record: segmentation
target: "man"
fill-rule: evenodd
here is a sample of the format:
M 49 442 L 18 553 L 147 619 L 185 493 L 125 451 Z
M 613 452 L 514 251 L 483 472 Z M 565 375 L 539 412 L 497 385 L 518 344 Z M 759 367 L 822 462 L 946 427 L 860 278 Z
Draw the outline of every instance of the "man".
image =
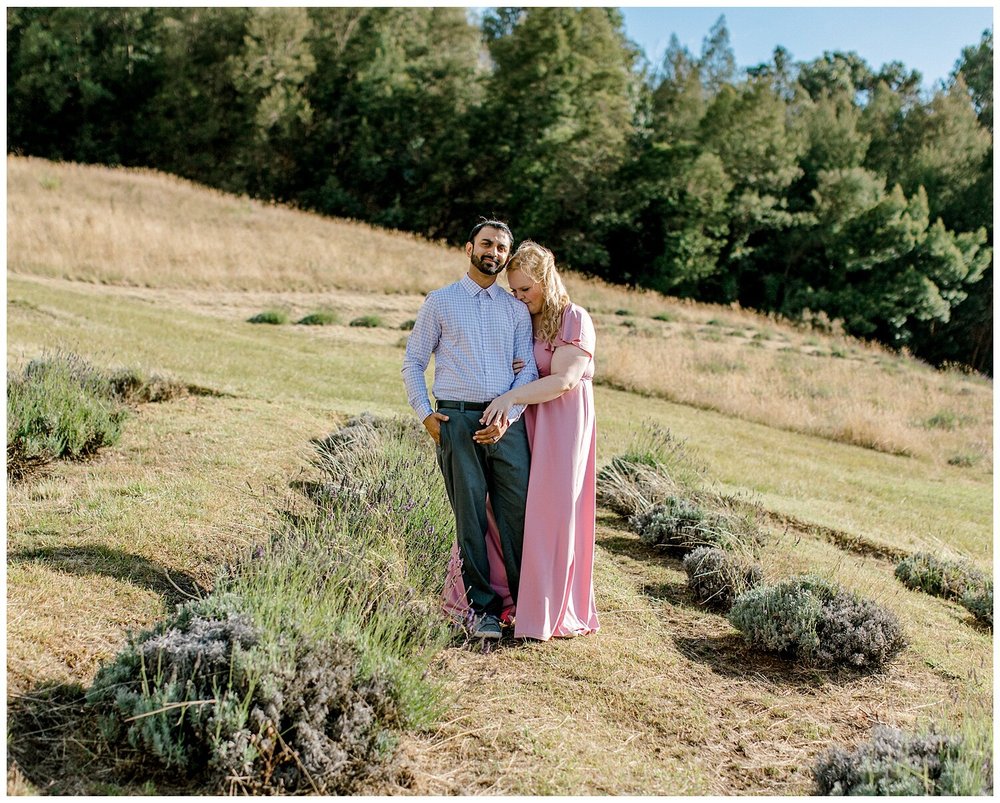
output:
M 512 408 L 510 423 L 499 422 L 483 428 L 479 420 L 488 403 L 501 393 L 539 378 L 534 360 L 531 322 L 527 307 L 495 283 L 511 254 L 513 238 L 505 222 L 484 219 L 471 231 L 465 249 L 471 264 L 466 275 L 459 281 L 428 294 L 409 337 L 402 372 L 410 404 L 437 445 L 437 458 L 455 516 L 463 578 L 474 617 L 471 629 L 474 637 L 499 640 L 502 599 L 491 588 L 486 541 L 487 524 L 486 499 L 488 492 L 499 533 L 511 598 L 517 600 L 530 455 L 521 407 Z M 430 405 L 424 375 L 432 354 L 436 358 L 432 391 L 437 403 L 437 412 Z M 523 360 L 525 366 L 515 376 L 512 366 L 515 359 Z

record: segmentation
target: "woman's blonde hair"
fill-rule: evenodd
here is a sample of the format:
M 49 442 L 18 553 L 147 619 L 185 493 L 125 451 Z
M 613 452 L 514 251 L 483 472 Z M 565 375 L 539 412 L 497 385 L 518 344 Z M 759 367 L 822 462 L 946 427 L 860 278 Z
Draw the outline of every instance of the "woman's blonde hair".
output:
M 570 298 L 556 269 L 554 256 L 550 250 L 530 240 L 525 240 L 519 246 L 506 267 L 507 272 L 519 269 L 529 278 L 543 286 L 543 299 L 538 328 L 535 334 L 536 339 L 553 343 L 560 329 L 564 310 L 570 303 Z

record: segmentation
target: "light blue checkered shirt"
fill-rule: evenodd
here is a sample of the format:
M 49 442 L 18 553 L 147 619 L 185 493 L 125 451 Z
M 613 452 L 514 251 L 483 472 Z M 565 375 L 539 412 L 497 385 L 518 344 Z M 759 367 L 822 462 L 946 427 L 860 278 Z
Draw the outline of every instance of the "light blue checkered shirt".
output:
M 424 375 L 432 354 L 436 357 L 432 393 L 437 400 L 488 402 L 515 386 L 525 385 L 539 377 L 534 359 L 531 320 L 525 305 L 495 283 L 488 288 L 482 288 L 467 275 L 459 281 L 429 293 L 420 310 L 407 344 L 402 371 L 409 402 L 422 422 L 433 410 L 428 397 Z M 515 376 L 511 366 L 515 357 L 524 360 L 526 366 Z M 511 409 L 511 420 L 519 419 L 524 406 L 518 405 Z

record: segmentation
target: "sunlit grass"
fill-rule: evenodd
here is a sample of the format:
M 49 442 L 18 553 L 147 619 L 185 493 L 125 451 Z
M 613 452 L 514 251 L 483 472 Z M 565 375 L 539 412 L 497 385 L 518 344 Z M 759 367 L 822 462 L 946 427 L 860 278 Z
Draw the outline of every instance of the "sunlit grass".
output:
M 574 300 L 589 309 L 598 321 L 597 382 L 719 412 L 733 417 L 896 454 L 904 454 L 977 472 L 992 472 L 992 382 L 955 371 L 937 371 L 875 345 L 790 324 L 740 308 L 696 304 L 567 274 L 567 285 Z M 411 320 L 424 293 L 458 278 L 467 267 L 460 249 L 213 191 L 152 171 L 118 170 L 8 157 L 8 271 L 128 286 L 320 293 L 341 290 L 413 295 Z M 349 319 L 355 326 L 378 326 L 375 312 Z

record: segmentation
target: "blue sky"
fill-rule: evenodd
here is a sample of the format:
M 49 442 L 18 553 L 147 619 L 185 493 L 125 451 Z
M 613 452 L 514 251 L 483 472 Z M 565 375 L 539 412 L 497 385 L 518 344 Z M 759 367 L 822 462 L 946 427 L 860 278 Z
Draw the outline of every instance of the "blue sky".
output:
M 796 61 L 808 61 L 821 56 L 826 51 L 855 51 L 875 70 L 890 61 L 901 61 L 907 68 L 921 71 L 925 89 L 932 89 L 951 72 L 964 47 L 978 43 L 984 29 L 992 28 L 993 10 L 991 4 L 976 7 L 841 7 L 793 6 L 771 7 L 728 6 L 668 7 L 659 6 L 623 7 L 627 36 L 642 47 L 651 63 L 658 65 L 673 33 L 695 55 L 700 54 L 702 42 L 719 16 L 724 14 L 737 65 L 742 68 L 769 61 L 776 46 L 783 45 Z

